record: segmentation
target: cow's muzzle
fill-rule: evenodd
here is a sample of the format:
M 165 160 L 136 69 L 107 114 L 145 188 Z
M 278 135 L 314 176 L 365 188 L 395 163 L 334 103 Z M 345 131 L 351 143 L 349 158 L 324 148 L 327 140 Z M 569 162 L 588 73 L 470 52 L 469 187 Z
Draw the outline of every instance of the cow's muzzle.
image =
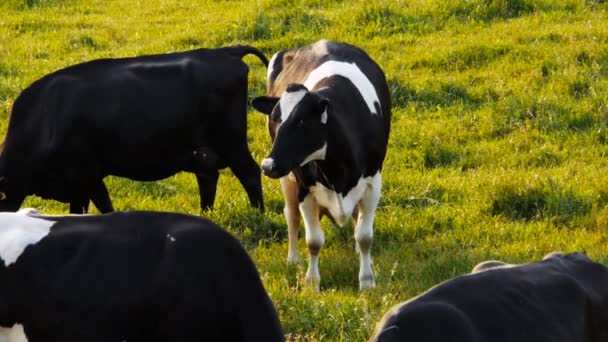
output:
M 274 179 L 282 177 L 288 174 L 290 172 L 289 171 L 283 168 L 277 166 L 277 165 L 273 158 L 265 158 L 261 163 L 261 168 L 264 174 L 269 177 Z

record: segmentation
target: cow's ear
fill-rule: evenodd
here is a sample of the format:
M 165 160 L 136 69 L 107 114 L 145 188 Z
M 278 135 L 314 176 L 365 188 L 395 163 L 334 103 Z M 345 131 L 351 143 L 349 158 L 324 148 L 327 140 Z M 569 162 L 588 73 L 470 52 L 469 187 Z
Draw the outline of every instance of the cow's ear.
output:
M 398 326 L 393 325 L 382 330 L 372 341 L 392 342 L 393 341 L 398 342 L 396 341 L 401 341 L 400 330 Z
M 329 104 L 329 99 L 325 98 L 326 97 L 321 97 L 319 100 L 319 105 L 321 108 L 323 112 Z
M 269 115 L 271 114 L 273 109 L 279 100 L 279 98 L 277 97 L 262 96 L 255 98 L 254 98 L 252 102 L 252 106 L 258 111 L 264 114 Z

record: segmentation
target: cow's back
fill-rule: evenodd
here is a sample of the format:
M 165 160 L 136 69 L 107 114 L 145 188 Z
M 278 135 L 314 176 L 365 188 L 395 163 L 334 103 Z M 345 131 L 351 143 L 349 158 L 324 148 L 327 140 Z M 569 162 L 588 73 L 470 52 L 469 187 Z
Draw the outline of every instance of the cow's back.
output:
M 103 333 L 106 340 L 111 338 L 144 341 L 151 338 L 169 340 L 211 339 L 282 340 L 282 334 L 276 313 L 264 289 L 254 265 L 237 240 L 211 222 L 197 217 L 173 214 L 132 212 L 93 216 L 50 218 L 58 221 L 51 229 L 50 234 L 33 247 L 26 249 L 16 265 L 17 281 L 29 280 L 21 285 L 21 307 L 28 308 L 22 313 L 24 327 L 41 333 L 62 330 L 74 332 L 73 327 Z M 56 328 L 41 323 L 53 316 L 58 320 Z M 111 324 L 107 328 L 102 325 L 107 321 Z
M 154 180 L 164 178 L 184 169 L 195 148 L 200 146 L 213 135 L 213 128 L 238 123 L 246 125 L 246 111 L 237 117 L 222 111 L 234 98 L 232 93 L 247 86 L 248 67 L 241 59 L 213 50 L 201 49 L 186 52 L 115 59 L 101 59 L 74 65 L 47 75 L 32 84 L 19 95 L 13 107 L 3 148 L 3 164 L 11 165 L 13 170 L 22 170 L 41 160 L 52 160 L 62 174 L 69 163 L 99 170 L 101 177 L 110 174 L 140 180 Z
M 432 317 L 426 317 L 423 313 L 439 304 L 456 310 L 464 316 L 478 337 L 478 341 L 507 342 L 511 341 L 534 342 L 568 342 L 572 341 L 595 342 L 593 336 L 599 333 L 593 295 L 583 281 L 573 276 L 576 271 L 571 267 L 555 260 L 522 265 L 496 268 L 454 278 L 446 281 L 430 289 L 426 292 L 390 310 L 381 321 L 372 340 L 386 332 L 386 336 L 395 336 L 394 331 L 388 328 L 395 326 L 400 327 L 402 338 L 394 341 L 409 341 L 406 337 L 423 333 L 425 327 L 441 323 Z M 594 278 L 595 286 L 601 286 L 603 276 L 599 273 L 586 275 Z M 378 339 L 378 341 L 392 341 L 389 339 Z M 419 320 L 419 324 L 410 324 Z M 600 273 L 606 273 L 605 269 Z

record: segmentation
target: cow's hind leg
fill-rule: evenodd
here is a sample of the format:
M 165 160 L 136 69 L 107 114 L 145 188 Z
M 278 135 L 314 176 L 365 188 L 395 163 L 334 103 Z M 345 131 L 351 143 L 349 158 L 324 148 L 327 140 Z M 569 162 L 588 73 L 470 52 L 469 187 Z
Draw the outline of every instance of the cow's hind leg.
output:
M 219 170 L 209 170 L 204 173 L 196 174 L 196 177 L 199 189 L 200 200 L 201 210 L 204 211 L 214 208 L 213 207 L 215 199 L 217 186 L 219 175 Z
M 287 256 L 288 263 L 295 263 L 299 261 L 298 242 L 298 235 L 300 220 L 300 212 L 298 206 L 298 190 L 296 181 L 292 178 L 292 174 L 281 178 L 280 181 L 285 201 L 284 214 L 288 228 L 288 258 Z
M 247 72 L 245 69 L 242 78 L 236 79 L 231 91 L 231 99 L 225 103 L 225 110 L 224 121 L 221 126 L 215 128 L 217 132 L 221 132 L 221 135 L 217 134 L 213 136 L 212 144 L 226 162 L 247 193 L 251 205 L 263 211 L 264 209 L 260 167 L 253 158 L 248 147 L 247 138 Z M 230 141 L 226 142 L 227 137 Z
M 231 169 L 242 185 L 247 193 L 251 205 L 263 211 L 264 209 L 263 197 L 261 181 L 261 172 L 258 165 L 249 153 L 242 153 L 237 163 L 229 165 Z
M 107 188 L 103 180 L 99 180 L 96 186 L 93 187 L 91 194 L 91 200 L 95 206 L 102 214 L 107 213 L 115 211 L 114 210 Z
M 77 197 L 79 198 L 75 198 L 70 201 L 70 211 L 69 209 L 70 214 L 84 214 L 88 213 L 89 204 L 89 200 L 88 197 Z
M 324 244 L 324 234 L 321 227 L 319 217 L 319 207 L 312 195 L 308 194 L 299 206 L 304 222 L 306 233 L 306 238 L 309 254 L 309 263 L 306 275 L 306 280 L 307 284 L 317 290 L 319 290 L 320 286 L 319 259 L 319 254 Z
M 360 256 L 360 261 L 359 282 L 361 290 L 366 289 L 371 287 L 375 287 L 375 278 L 372 267 L 371 252 L 371 248 L 373 236 L 373 231 L 374 215 L 380 198 L 381 188 L 381 176 L 378 172 L 371 181 L 358 205 L 359 212 L 355 230 L 355 237 L 357 245 L 357 250 Z

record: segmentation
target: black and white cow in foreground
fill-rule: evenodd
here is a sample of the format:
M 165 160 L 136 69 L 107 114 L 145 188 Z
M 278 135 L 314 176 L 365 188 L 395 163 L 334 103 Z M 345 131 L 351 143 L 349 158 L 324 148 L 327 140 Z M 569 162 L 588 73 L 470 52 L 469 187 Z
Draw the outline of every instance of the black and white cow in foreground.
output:
M 477 266 L 472 274 L 461 276 L 439 284 L 421 295 L 394 307 L 383 317 L 370 341 L 385 342 L 413 341 L 446 342 L 604 342 L 608 341 L 608 268 L 598 263 L 592 262 L 586 255 L 577 253 L 570 254 L 552 253 L 539 262 L 517 265 L 504 264 L 496 261 L 487 262 Z
M 337 225 L 344 225 L 350 216 L 356 216 L 355 237 L 360 255 L 360 289 L 376 286 L 370 253 L 373 232 L 374 215 L 381 193 L 381 170 L 386 151 L 390 128 L 391 107 L 389 91 L 383 71 L 364 51 L 351 45 L 322 40 L 314 44 L 293 50 L 280 51 L 273 56 L 268 71 L 267 96 L 255 98 L 252 105 L 259 111 L 269 115 L 268 126 L 273 143 L 270 155 L 262 161 L 262 171 L 268 176 L 280 179 L 286 203 L 284 211 L 289 231 L 288 261 L 293 262 L 298 259 L 297 240 L 301 212 L 304 220 L 309 257 L 306 280 L 316 288 L 319 283 L 318 255 L 324 243 L 324 236 L 320 223 L 321 215 L 328 215 Z
M 101 213 L 114 211 L 103 177 L 113 175 L 143 181 L 160 180 L 181 171 L 195 173 L 198 182 L 202 210 L 213 207 L 220 168 L 230 167 L 245 189 L 252 205 L 263 209 L 263 200 L 260 168 L 250 154 L 247 143 L 247 105 L 248 67 L 241 59 L 248 54 L 254 54 L 267 64 L 267 58 L 258 50 L 247 45 L 214 49 L 200 49 L 184 52 L 128 58 L 96 60 L 68 67 L 45 76 L 33 83 L 20 94 L 14 103 L 5 140 L 0 151 L 0 211 L 16 211 L 27 196 L 32 194 L 69 203 L 71 213 L 87 212 L 90 199 Z
M 138 212 L 113 213 L 104 215 L 47 216 L 21 212 L 0 214 L 0 327 L 17 329 L 23 328 L 29 342 L 86 342 L 247 341 L 280 341 L 284 339 L 276 311 L 263 286 L 253 262 L 237 240 L 212 222 L 199 217 L 166 213 Z

